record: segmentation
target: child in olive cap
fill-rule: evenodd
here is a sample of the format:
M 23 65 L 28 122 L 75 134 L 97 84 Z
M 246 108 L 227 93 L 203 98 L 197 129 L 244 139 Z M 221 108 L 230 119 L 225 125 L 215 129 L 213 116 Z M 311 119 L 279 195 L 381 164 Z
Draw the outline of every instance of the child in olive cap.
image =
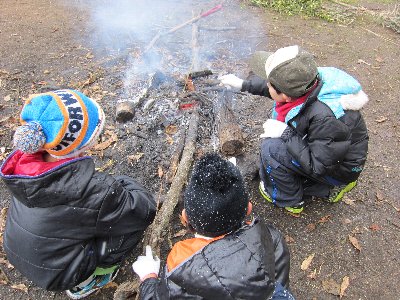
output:
M 20 115 L 22 126 L 18 127 L 14 135 L 14 143 L 16 150 L 7 157 L 0 170 L 0 176 L 12 194 L 3 241 L 3 247 L 11 264 L 30 280 L 42 288 L 57 291 L 67 290 L 68 296 L 73 299 L 80 299 L 92 293 L 114 279 L 123 258 L 130 253 L 140 240 L 145 229 L 153 220 L 155 213 L 155 200 L 139 183 L 127 176 L 113 177 L 107 174 L 97 172 L 92 158 L 84 155 L 85 151 L 95 144 L 104 125 L 105 117 L 101 108 L 96 102 L 75 90 L 60 90 L 33 96 L 25 104 Z
M 142 282 L 140 286 L 140 299 L 216 299 L 220 300 L 229 299 L 294 299 L 288 290 L 289 280 L 290 258 L 286 244 L 280 232 L 271 225 L 267 225 L 256 219 L 245 223 L 245 217 L 251 213 L 252 205 L 246 192 L 244 182 L 239 170 L 235 165 L 216 154 L 211 153 L 204 156 L 195 165 L 192 176 L 184 194 L 184 209 L 182 213 L 182 219 L 186 227 L 194 234 L 194 238 L 181 241 L 175 244 L 168 256 L 166 264 L 158 280 L 160 264 L 159 258 L 153 258 L 149 245 L 146 250 L 146 256 L 140 256 L 132 266 L 134 271 L 138 274 Z
M 368 146 L 368 135 L 366 125 L 360 112 L 361 108 L 367 103 L 368 99 L 357 80 L 343 71 L 332 67 L 317 67 L 313 56 L 298 46 L 289 46 L 272 53 L 259 51 L 253 56 L 251 65 L 256 73 L 251 72 L 246 81 L 231 74 L 220 77 L 222 84 L 271 98 L 275 101 L 272 116 L 263 125 L 264 131 L 262 135 L 260 173 L 260 192 L 266 200 L 293 213 L 299 213 L 303 210 L 304 202 L 314 196 L 325 199 L 330 202 L 337 202 L 342 198 L 344 193 L 349 191 L 355 186 L 366 161 Z

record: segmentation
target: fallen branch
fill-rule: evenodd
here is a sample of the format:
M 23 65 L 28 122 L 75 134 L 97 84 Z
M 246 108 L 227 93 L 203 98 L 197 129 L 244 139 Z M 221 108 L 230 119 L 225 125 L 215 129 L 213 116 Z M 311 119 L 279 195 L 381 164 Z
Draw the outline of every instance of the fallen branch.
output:
M 175 150 L 172 156 L 170 161 L 171 161 L 168 172 L 167 173 L 165 177 L 166 182 L 168 183 L 172 183 L 174 176 L 175 178 L 176 173 L 179 163 L 184 147 L 185 143 L 186 133 L 183 133 L 178 142 Z
M 185 146 L 183 151 L 182 158 L 179 164 L 177 171 L 165 200 L 161 208 L 158 212 L 153 223 L 146 232 L 144 238 L 143 247 L 149 244 L 152 248 L 154 253 L 160 257 L 160 248 L 163 240 L 162 237 L 168 227 L 174 210 L 177 204 L 184 186 L 187 180 L 190 168 L 193 161 L 193 157 L 196 147 L 197 131 L 199 119 L 199 115 L 196 109 L 192 114 L 191 118 L 189 122 L 189 126 L 186 137 Z
M 202 18 L 214 13 L 218 11 L 222 8 L 222 4 L 220 4 L 215 7 L 181 24 L 171 29 L 164 33 L 159 33 L 152 39 L 143 52 L 143 54 L 144 54 L 150 50 L 154 45 L 160 37 L 167 35 L 176 31 L 186 26 L 195 22 L 196 22 Z

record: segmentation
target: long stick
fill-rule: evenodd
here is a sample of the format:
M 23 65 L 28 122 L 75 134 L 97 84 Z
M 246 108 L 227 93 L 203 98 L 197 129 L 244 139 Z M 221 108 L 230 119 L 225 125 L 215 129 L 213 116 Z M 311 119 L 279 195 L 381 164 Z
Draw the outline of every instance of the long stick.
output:
M 202 18 L 214 13 L 218 11 L 222 8 L 222 4 L 220 4 L 215 7 L 181 24 L 171 29 L 164 33 L 158 33 L 150 42 L 145 49 L 143 53 L 143 54 L 149 51 L 154 45 L 158 39 L 162 36 L 167 35 L 176 31 L 184 27 L 197 21 Z
M 197 111 L 194 111 L 189 122 L 189 126 L 186 138 L 185 145 L 180 163 L 179 164 L 178 169 L 166 198 L 161 208 L 158 212 L 153 223 L 146 232 L 144 240 L 143 246 L 150 245 L 155 253 L 160 257 L 160 249 L 162 241 L 162 236 L 166 231 L 168 227 L 175 208 L 177 204 L 183 188 L 187 180 L 190 168 L 193 161 L 193 156 L 196 149 L 197 129 L 198 129 L 199 115 Z

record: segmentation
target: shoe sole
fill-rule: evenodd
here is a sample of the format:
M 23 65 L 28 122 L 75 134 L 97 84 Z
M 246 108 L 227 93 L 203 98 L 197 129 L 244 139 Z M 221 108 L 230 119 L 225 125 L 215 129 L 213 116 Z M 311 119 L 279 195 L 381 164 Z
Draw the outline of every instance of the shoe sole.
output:
M 85 294 L 81 295 L 75 295 L 68 290 L 66 292 L 67 296 L 72 299 L 76 300 L 77 299 L 82 299 L 87 297 L 98 290 L 102 288 L 111 282 L 115 279 L 119 272 L 119 270 L 117 270 L 117 272 L 115 274 L 107 284 L 101 287 L 95 288 Z
M 259 190 L 261 195 L 264 199 L 270 203 L 273 203 L 271 198 L 265 193 L 262 186 L 262 182 L 260 182 L 259 186 Z
M 336 203 L 340 201 L 343 198 L 344 194 L 350 191 L 357 185 L 357 181 L 354 181 L 345 186 L 345 188 L 341 190 L 337 196 L 332 200 L 328 201 L 331 203 Z
M 296 214 L 300 214 L 304 209 L 304 207 L 297 208 L 291 207 L 285 207 L 285 210 L 291 213 Z

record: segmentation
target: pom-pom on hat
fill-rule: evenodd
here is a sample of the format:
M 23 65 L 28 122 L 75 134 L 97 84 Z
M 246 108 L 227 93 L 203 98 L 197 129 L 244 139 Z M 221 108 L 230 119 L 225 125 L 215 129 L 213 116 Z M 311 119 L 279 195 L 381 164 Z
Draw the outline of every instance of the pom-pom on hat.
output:
M 197 233 L 210 237 L 214 237 L 231 232 L 239 228 L 246 215 L 249 199 L 245 189 L 244 181 L 238 168 L 232 163 L 224 159 L 219 155 L 215 153 L 210 153 L 203 156 L 195 165 L 191 178 L 184 195 L 184 204 L 189 224 L 194 228 Z
M 92 146 L 97 139 L 103 128 L 105 120 L 104 112 L 96 102 L 78 91 L 65 89 L 36 95 L 27 100 L 21 112 L 20 119 L 22 126 L 18 127 L 14 135 L 14 146 L 24 152 L 29 153 L 34 153 L 40 150 L 45 150 L 52 156 L 60 159 L 74 157 L 85 151 Z
M 313 55 L 296 45 L 278 49 L 278 50 L 274 52 L 256 51 L 250 60 L 250 66 L 256 74 L 268 80 L 276 88 L 288 96 L 297 98 L 305 94 L 312 88 L 318 74 L 318 69 L 315 61 Z M 259 67 L 264 66 L 264 70 Z

